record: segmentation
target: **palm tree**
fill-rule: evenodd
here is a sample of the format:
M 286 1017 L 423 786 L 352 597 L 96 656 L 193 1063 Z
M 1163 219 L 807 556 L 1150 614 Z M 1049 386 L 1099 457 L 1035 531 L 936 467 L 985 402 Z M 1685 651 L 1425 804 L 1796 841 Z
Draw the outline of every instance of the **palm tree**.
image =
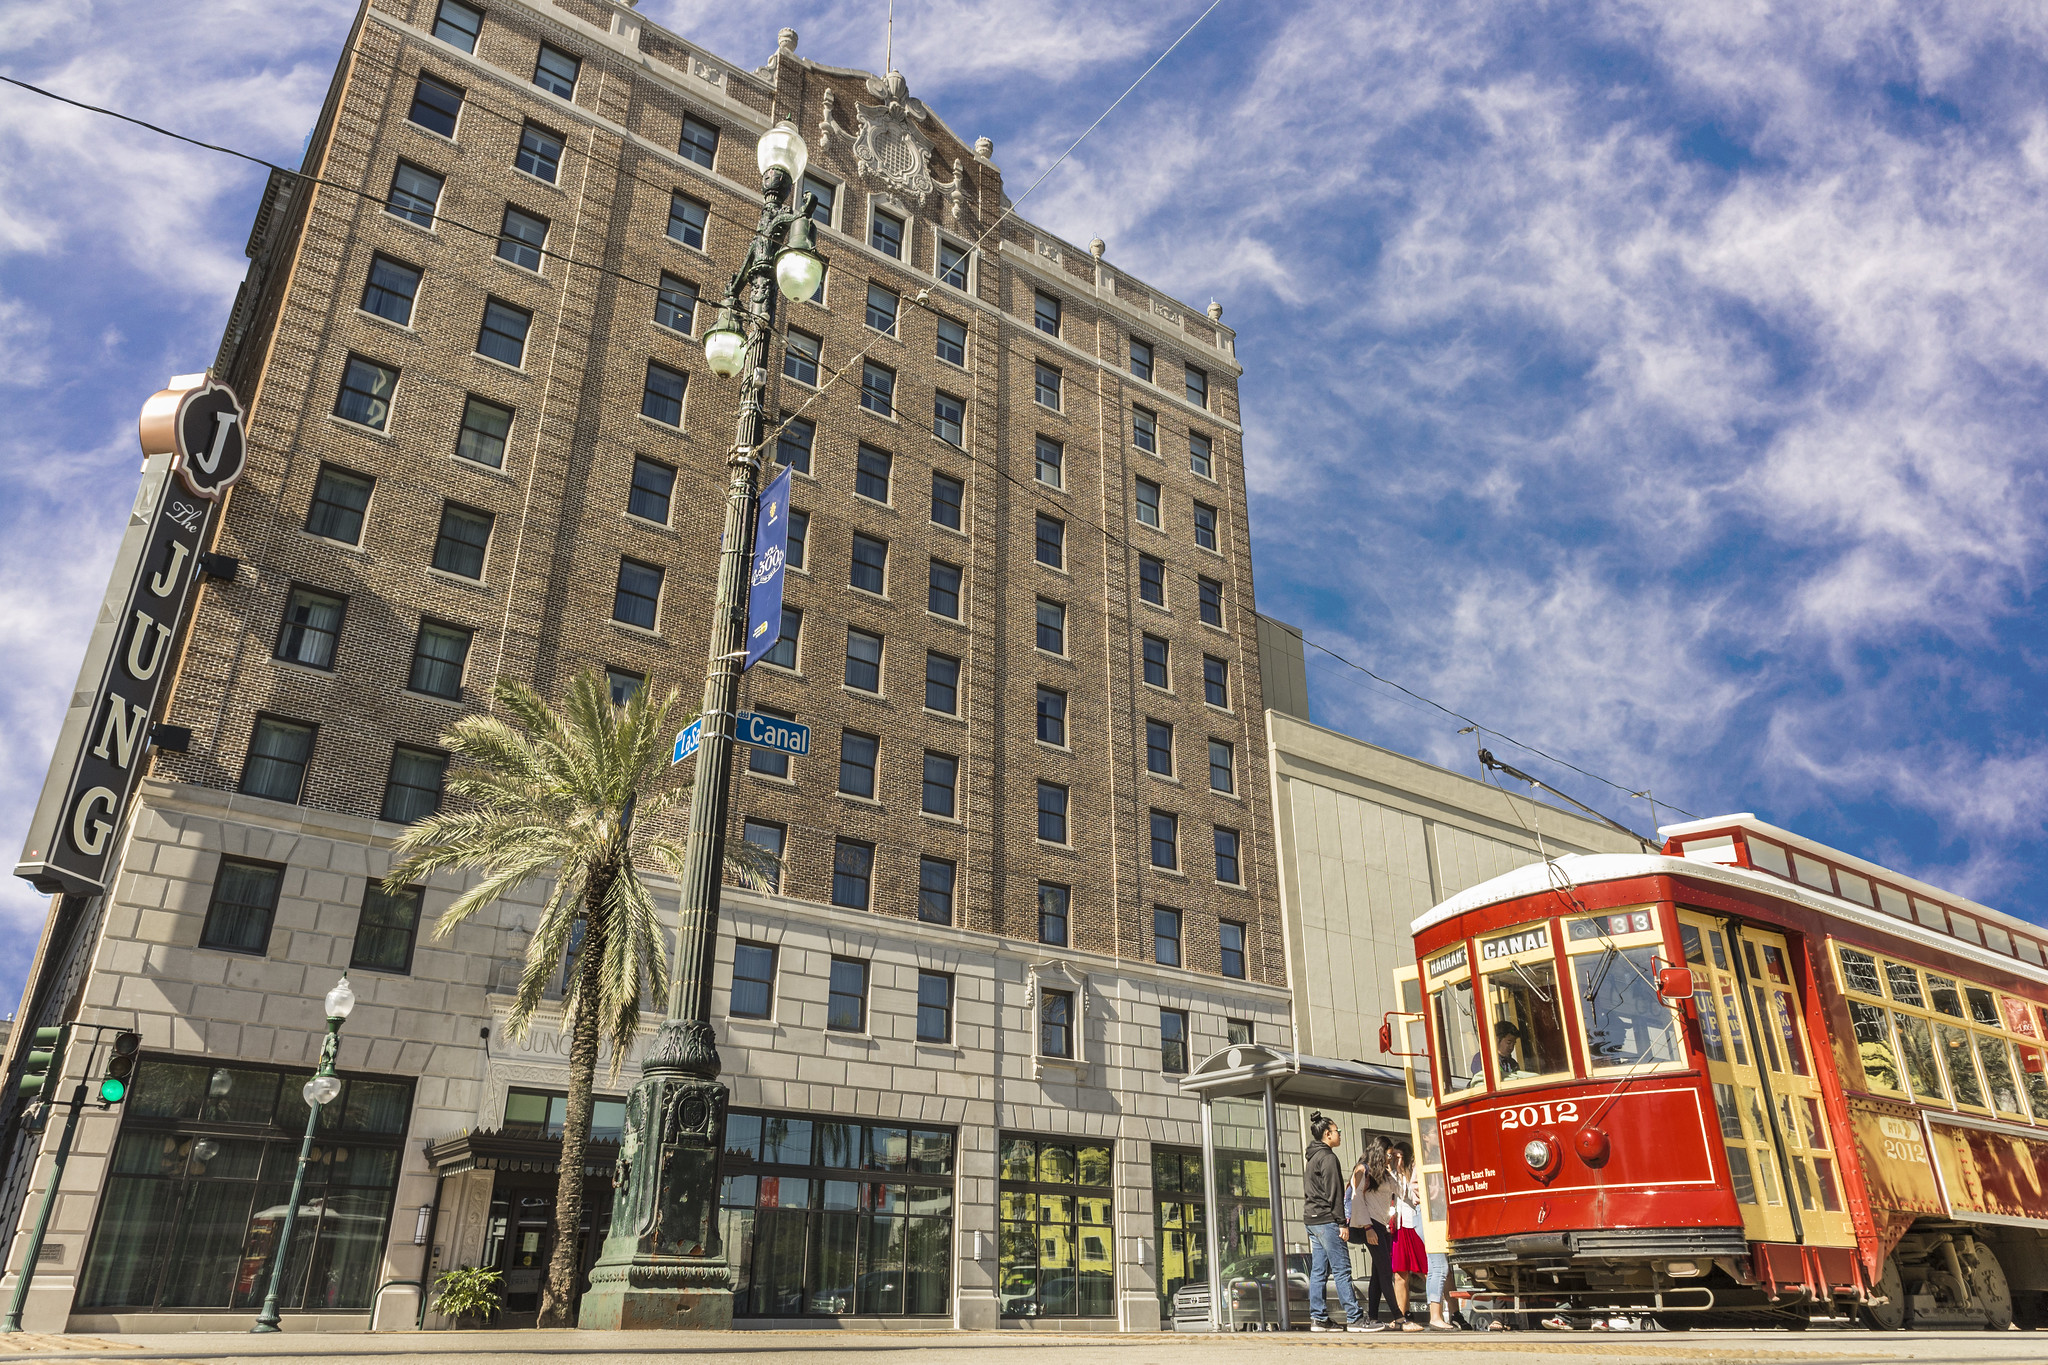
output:
M 482 878 L 444 911 L 433 932 L 440 938 L 486 906 L 540 876 L 554 879 L 531 938 L 506 1030 L 523 1038 L 557 973 L 568 963 L 562 995 L 563 1028 L 570 1033 L 570 1072 L 555 1211 L 557 1233 L 540 1308 L 539 1326 L 567 1326 L 576 1288 L 578 1240 L 596 1061 L 602 1044 L 610 1044 L 612 1079 L 638 1035 L 643 994 L 665 1000 L 670 976 L 657 914 L 636 860 L 645 855 L 679 877 L 684 845 L 658 833 L 671 823 L 660 818 L 688 805 L 690 782 L 664 782 L 677 692 L 653 701 L 644 685 L 619 707 L 602 673 L 587 671 L 573 678 L 559 711 L 522 683 L 501 678 L 494 687 L 494 701 L 510 718 L 478 713 L 458 719 L 440 741 L 461 761 L 446 782 L 452 805 L 410 826 L 395 844 L 400 860 L 383 883 L 393 893 L 444 869 L 480 872 Z M 778 860 L 751 844 L 731 849 L 726 870 L 753 886 L 772 878 Z

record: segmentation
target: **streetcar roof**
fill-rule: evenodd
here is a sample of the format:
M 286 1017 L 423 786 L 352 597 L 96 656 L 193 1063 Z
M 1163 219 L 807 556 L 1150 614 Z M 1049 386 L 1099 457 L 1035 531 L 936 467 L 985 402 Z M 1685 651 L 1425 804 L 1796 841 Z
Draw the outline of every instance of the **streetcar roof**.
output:
M 1660 854 L 1571 854 L 1530 864 L 1475 885 L 1440 903 L 1411 923 L 1411 934 L 1419 935 L 1435 925 L 1491 905 L 1565 888 L 1663 875 L 1727 885 L 1798 903 L 1837 918 L 1875 929 L 1899 939 L 1919 944 L 2047 983 L 2048 970 L 1885 913 L 1753 869 Z M 1727 817 L 1720 821 L 1698 822 L 1699 829 L 1725 827 L 1743 817 Z

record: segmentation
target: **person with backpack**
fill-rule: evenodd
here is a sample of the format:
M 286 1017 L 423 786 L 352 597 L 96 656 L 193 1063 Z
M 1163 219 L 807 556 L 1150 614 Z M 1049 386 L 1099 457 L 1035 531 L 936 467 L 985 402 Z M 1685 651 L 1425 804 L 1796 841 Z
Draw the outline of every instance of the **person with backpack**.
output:
M 1393 1306 L 1391 1253 L 1393 1240 L 1389 1225 L 1394 1184 L 1388 1169 L 1386 1138 L 1376 1135 L 1369 1139 L 1353 1168 L 1349 1203 L 1350 1245 L 1364 1247 L 1368 1258 L 1370 1276 L 1364 1303 L 1364 1321 L 1379 1326 L 1381 1305 Z
M 1308 1289 L 1312 1331 L 1367 1331 L 1353 1288 L 1343 1208 L 1346 1181 L 1342 1165 L 1334 1150 L 1342 1139 L 1337 1123 L 1317 1112 L 1310 1117 L 1310 1140 L 1305 1153 L 1304 1188 L 1304 1219 L 1311 1247 L 1311 1266 Z M 1330 1321 L 1327 1291 L 1332 1280 L 1347 1320 L 1343 1327 Z M 1284 1272 L 1278 1278 L 1282 1293 L 1286 1293 Z

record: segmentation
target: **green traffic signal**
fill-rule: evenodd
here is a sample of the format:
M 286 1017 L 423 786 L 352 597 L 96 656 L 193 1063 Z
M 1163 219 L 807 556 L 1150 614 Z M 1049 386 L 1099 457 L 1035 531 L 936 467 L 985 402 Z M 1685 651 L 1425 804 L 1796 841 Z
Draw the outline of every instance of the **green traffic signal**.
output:
M 99 1091 L 101 1101 L 110 1104 L 119 1103 L 124 1099 L 127 1092 L 126 1082 L 118 1077 L 108 1076 L 102 1080 Z
M 33 1049 L 27 1056 L 17 1092 L 25 1098 L 31 1098 L 41 1093 L 48 1082 L 48 1074 L 56 1062 L 64 1040 L 65 1026 L 37 1028 L 33 1038 Z
M 141 1037 L 136 1031 L 122 1031 L 116 1035 L 111 1044 L 106 1074 L 99 1087 L 99 1095 L 102 1102 L 108 1105 L 120 1103 L 128 1092 L 138 1060 Z

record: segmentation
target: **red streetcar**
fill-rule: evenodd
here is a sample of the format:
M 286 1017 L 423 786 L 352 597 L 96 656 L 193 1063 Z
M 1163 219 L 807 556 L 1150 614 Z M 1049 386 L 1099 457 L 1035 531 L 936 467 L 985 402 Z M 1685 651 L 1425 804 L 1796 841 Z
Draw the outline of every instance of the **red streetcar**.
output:
M 2048 931 L 1740 814 L 1664 828 L 1664 854 L 1568 856 L 1499 876 L 1440 905 L 1412 925 L 1436 1109 L 1420 1120 L 1424 1149 L 1443 1161 L 1441 1189 L 1451 1260 L 1476 1282 L 1475 1306 L 1571 1313 L 1652 1313 L 1667 1327 L 1743 1321 L 1803 1326 L 1814 1312 L 1855 1311 L 1874 1328 L 2048 1323 Z

